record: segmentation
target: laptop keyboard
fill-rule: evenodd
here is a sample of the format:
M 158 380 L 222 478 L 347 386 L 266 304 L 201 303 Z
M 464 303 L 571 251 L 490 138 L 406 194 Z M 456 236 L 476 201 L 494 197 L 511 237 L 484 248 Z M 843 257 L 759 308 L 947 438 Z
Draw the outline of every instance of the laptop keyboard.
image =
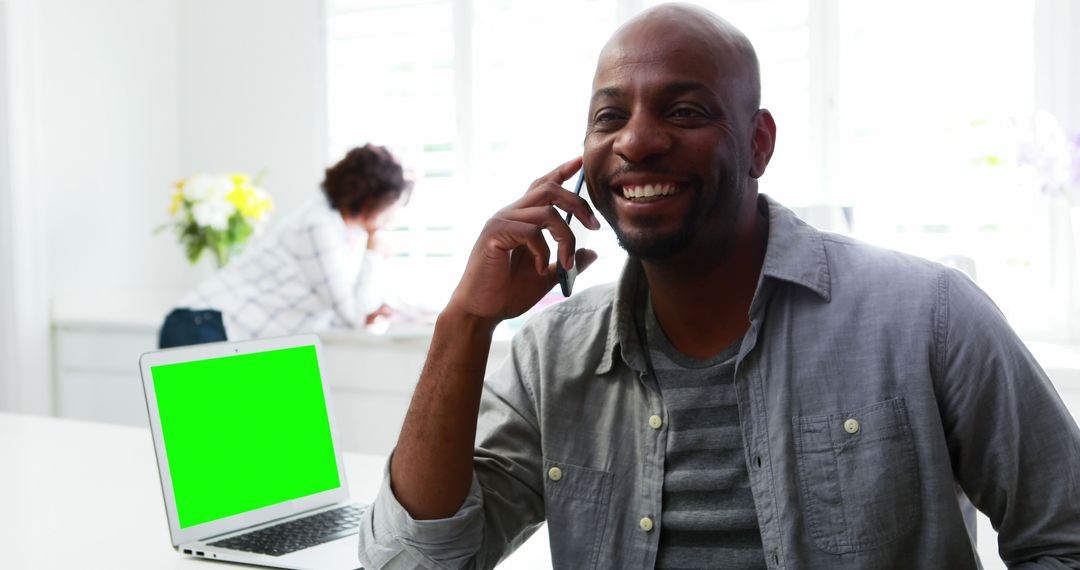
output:
M 218 541 L 208 545 L 274 556 L 279 556 L 357 533 L 361 516 L 367 506 L 349 505 L 342 507 Z

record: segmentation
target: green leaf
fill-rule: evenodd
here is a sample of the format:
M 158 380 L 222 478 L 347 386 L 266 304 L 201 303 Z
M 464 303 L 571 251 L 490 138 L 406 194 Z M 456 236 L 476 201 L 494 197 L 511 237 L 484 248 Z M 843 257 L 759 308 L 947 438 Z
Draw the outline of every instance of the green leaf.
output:
M 199 261 L 204 248 L 204 244 L 197 241 L 188 241 L 186 244 L 186 252 L 189 262 L 193 265 Z

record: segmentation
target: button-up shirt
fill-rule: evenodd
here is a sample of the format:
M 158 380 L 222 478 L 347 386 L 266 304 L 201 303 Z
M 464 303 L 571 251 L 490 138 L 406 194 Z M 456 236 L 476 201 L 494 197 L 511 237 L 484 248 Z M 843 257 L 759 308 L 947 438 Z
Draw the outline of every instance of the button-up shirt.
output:
M 977 569 L 973 533 L 963 517 L 967 500 L 986 513 L 999 533 L 1000 552 L 1008 565 L 1029 568 L 1080 568 L 1080 432 L 1047 377 L 989 298 L 963 274 L 941 265 L 815 230 L 771 199 L 763 198 L 770 224 L 764 264 L 736 361 L 735 386 L 741 434 L 768 568 L 861 569 Z M 481 402 L 471 491 L 459 511 L 449 519 L 414 521 L 395 499 L 387 479 L 361 526 L 361 559 L 367 567 L 492 567 L 546 520 L 556 568 L 652 568 L 657 558 L 667 435 L 664 400 L 643 360 L 633 314 L 647 284 L 638 261 L 630 259 L 618 284 L 592 288 L 533 317 L 512 341 L 511 354 L 498 372 L 486 380 Z

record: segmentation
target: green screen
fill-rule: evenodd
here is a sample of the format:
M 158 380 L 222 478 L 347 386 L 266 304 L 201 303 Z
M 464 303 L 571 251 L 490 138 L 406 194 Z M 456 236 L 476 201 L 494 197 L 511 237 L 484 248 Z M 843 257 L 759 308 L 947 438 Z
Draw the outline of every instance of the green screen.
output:
M 158 366 L 151 368 L 180 527 L 186 528 L 284 501 L 340 487 L 340 482 L 314 345 Z

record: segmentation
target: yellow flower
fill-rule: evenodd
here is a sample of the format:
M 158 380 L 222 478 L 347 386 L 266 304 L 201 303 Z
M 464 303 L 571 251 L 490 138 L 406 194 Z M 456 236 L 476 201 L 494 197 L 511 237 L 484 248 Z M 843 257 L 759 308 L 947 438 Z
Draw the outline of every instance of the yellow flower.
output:
M 263 192 L 264 193 L 260 193 L 259 206 L 261 211 L 265 213 L 273 209 L 274 205 L 273 199 L 267 194 Z
M 170 207 L 169 208 L 169 213 L 174 216 L 178 213 L 184 202 L 184 195 L 182 189 L 182 181 L 177 184 L 177 190 L 172 194 Z
M 234 189 L 225 197 L 233 203 L 242 216 L 247 219 L 260 220 L 272 207 L 272 202 L 266 193 L 252 185 L 249 176 L 242 174 L 231 174 L 230 178 L 234 181 Z
M 230 173 L 226 175 L 233 181 L 234 186 L 237 188 L 248 188 L 252 186 L 250 178 L 247 174 L 241 173 Z
M 246 192 L 241 188 L 236 187 L 226 195 L 226 199 L 233 204 L 242 215 L 246 217 L 248 214 L 248 204 L 249 200 Z

